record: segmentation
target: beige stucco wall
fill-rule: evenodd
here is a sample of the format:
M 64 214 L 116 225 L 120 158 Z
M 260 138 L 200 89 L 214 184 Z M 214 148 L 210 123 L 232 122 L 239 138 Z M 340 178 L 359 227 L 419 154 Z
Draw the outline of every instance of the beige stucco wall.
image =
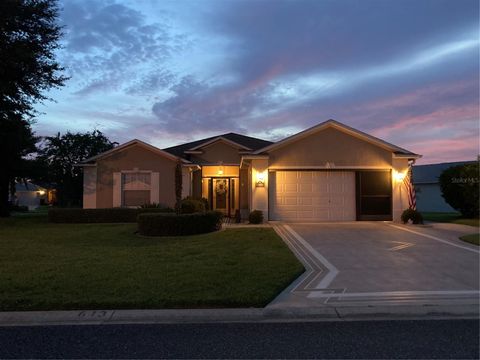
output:
M 97 186 L 97 166 L 84 166 L 83 169 L 83 208 L 96 208 L 97 198 L 96 186 Z
M 239 164 L 240 162 L 241 156 L 236 148 L 235 148 L 230 145 L 220 141 L 219 141 L 198 150 L 204 151 L 202 154 L 192 154 L 191 161 L 195 163 L 217 163 L 222 162 L 225 164 Z
M 279 167 L 294 167 L 325 166 L 327 162 L 338 166 L 369 167 L 390 168 L 392 159 L 391 152 L 333 128 L 328 128 L 286 145 L 270 152 L 269 157 L 270 167 L 274 168 Z
M 96 193 L 97 191 L 96 204 L 96 208 L 108 208 L 113 206 L 113 173 L 118 172 L 137 169 L 143 171 L 159 172 L 159 202 L 166 205 L 174 207 L 175 201 L 175 181 L 174 177 L 175 171 L 176 161 L 165 157 L 152 151 L 138 145 L 132 145 L 131 147 L 113 154 L 103 159 L 97 160 L 97 180 Z
M 268 219 L 268 183 L 269 185 L 268 173 L 269 161 L 266 159 L 253 159 L 251 165 L 251 201 L 250 210 L 259 210 L 263 211 L 264 219 Z M 258 178 L 259 173 L 263 175 L 264 183 L 264 187 L 257 187 L 256 185 Z

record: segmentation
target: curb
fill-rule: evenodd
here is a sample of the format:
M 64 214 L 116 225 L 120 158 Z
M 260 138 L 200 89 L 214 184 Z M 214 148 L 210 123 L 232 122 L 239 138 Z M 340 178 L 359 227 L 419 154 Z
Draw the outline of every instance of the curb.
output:
M 391 320 L 455 318 L 479 318 L 479 308 L 478 304 L 462 305 L 443 305 L 421 306 L 398 305 L 394 306 L 372 306 L 291 308 L 245 308 L 235 309 L 174 309 L 152 310 L 90 310 L 54 311 L 0 312 L 0 326 L 36 326 L 59 325 L 96 325 L 119 324 L 177 324 L 200 323 L 253 322 L 282 322 L 335 321 L 376 320 Z

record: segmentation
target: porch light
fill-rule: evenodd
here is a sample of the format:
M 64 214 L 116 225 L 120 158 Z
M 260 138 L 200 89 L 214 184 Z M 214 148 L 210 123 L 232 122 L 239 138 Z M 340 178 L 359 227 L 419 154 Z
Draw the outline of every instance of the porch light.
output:
M 217 172 L 218 175 L 220 176 L 224 174 L 223 166 L 219 166 L 219 168 Z
M 38 193 L 38 195 L 42 196 L 45 195 L 46 191 L 45 193 L 45 190 L 39 190 Z
M 263 172 L 258 172 L 256 176 L 256 187 L 264 187 L 265 185 L 265 173 Z
M 394 177 L 397 182 L 402 182 L 404 179 L 406 175 L 406 173 L 404 172 L 394 171 Z

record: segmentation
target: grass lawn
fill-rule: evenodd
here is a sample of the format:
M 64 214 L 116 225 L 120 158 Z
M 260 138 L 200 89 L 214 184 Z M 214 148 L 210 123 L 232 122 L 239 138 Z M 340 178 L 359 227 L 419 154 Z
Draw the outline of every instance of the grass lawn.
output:
M 480 233 L 474 233 L 476 234 L 472 234 L 461 236 L 460 239 L 464 241 L 478 246 L 479 244 L 480 246 Z
M 0 311 L 19 310 L 153 308 L 240 307 L 259 307 L 265 305 L 304 271 L 303 267 L 273 230 L 269 228 L 234 229 L 208 234 L 185 237 L 142 237 L 135 234 L 136 224 L 49 224 L 44 216 L 20 216 L 0 220 Z
M 422 212 L 422 217 L 423 215 L 424 220 L 436 222 L 444 222 L 460 224 L 473 226 L 478 227 L 480 226 L 480 219 L 471 219 L 461 218 L 461 215 L 458 213 L 453 213 L 431 212 Z

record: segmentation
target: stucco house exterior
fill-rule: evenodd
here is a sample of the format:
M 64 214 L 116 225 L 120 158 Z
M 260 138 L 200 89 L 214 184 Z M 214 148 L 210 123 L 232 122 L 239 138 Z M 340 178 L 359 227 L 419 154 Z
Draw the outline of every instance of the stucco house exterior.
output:
M 443 199 L 439 181 L 439 177 L 443 171 L 451 167 L 475 163 L 475 161 L 463 161 L 459 162 L 439 163 L 435 164 L 419 165 L 412 167 L 413 177 L 413 183 L 416 191 L 417 209 L 422 212 L 457 212 Z
M 83 208 L 103 208 L 140 205 L 146 202 L 152 202 L 175 206 L 175 168 L 180 161 L 182 168 L 182 195 L 208 199 L 211 208 L 232 216 L 238 211 L 244 219 L 252 209 L 262 210 L 268 220 L 313 222 L 320 221 L 399 220 L 401 212 L 409 206 L 403 180 L 409 165 L 421 156 L 333 120 L 329 120 L 275 143 L 234 133 L 225 134 L 164 149 L 160 149 L 139 140 L 133 140 L 83 162 L 84 176 Z

